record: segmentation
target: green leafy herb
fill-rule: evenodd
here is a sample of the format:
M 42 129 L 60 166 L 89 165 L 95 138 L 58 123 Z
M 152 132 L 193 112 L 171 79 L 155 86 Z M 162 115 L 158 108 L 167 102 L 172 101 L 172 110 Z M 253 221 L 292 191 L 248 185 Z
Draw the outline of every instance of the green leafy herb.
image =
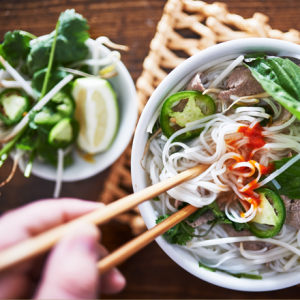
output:
M 14 67 L 16 67 L 19 63 L 21 59 L 26 59 L 27 56 L 30 50 L 29 44 L 30 40 L 30 37 L 23 35 L 21 31 L 17 30 L 16 30 L 12 32 L 10 32 L 10 31 L 6 33 L 4 37 L 4 41 L 0 46 L 0 55 Z
M 199 263 L 199 267 L 201 267 L 209 271 L 214 272 L 219 271 L 217 272 L 222 272 L 237 278 L 245 278 L 257 280 L 261 280 L 262 278 L 262 276 L 258 275 L 243 273 L 235 273 L 235 274 L 228 272 L 227 271 L 215 268 L 212 268 L 205 265 L 200 262 Z
M 190 241 L 194 237 L 203 237 L 207 235 L 212 229 L 216 224 L 231 224 L 236 231 L 238 231 L 249 228 L 249 225 L 246 223 L 235 223 L 231 221 L 227 218 L 225 214 L 219 207 L 216 201 L 215 201 L 209 205 L 205 206 L 201 208 L 193 214 L 182 221 L 163 234 L 164 238 L 170 243 L 173 244 L 186 245 L 186 242 Z M 194 233 L 195 229 L 187 223 L 192 223 L 194 222 L 205 213 L 209 211 L 209 210 L 213 212 L 215 219 L 207 222 L 207 224 L 211 224 L 210 228 L 202 235 L 195 235 Z M 156 220 L 156 224 L 157 224 L 165 220 L 170 215 L 165 215 L 160 217 Z M 184 203 L 177 208 L 181 209 L 187 205 L 187 203 Z
M 208 224 L 215 224 L 213 225 L 220 224 L 231 224 L 236 231 L 242 230 L 244 224 L 239 223 L 236 227 L 233 222 L 228 219 L 225 214 L 219 207 L 216 201 L 215 201 L 210 204 L 201 208 L 196 212 L 187 218 L 188 222 L 191 223 L 195 222 L 199 217 L 208 211 L 212 211 L 215 217 L 215 219 L 211 221 L 208 222 Z M 241 225 L 241 227 L 240 228 L 237 226 Z
M 187 224 L 185 226 L 187 227 L 182 226 L 183 221 L 181 222 L 170 229 L 165 233 L 163 235 L 166 240 L 171 244 L 187 245 L 186 244 L 186 242 L 190 241 L 193 237 L 189 231 L 194 232 L 193 228 Z M 163 221 L 170 216 L 168 215 L 163 215 L 165 216 L 161 216 L 156 220 L 156 224 L 158 224 Z M 188 231 L 186 231 L 186 228 L 188 228 Z
M 37 148 L 37 153 L 40 158 L 45 162 L 50 164 L 56 167 L 57 166 L 58 160 L 57 149 L 53 147 L 49 146 L 49 145 L 46 141 L 42 143 L 39 143 L 39 144 Z M 70 153 L 65 156 L 64 157 L 64 167 L 66 167 L 73 164 L 73 160 L 72 153 Z
M 262 52 L 258 52 L 258 53 L 249 54 L 244 57 L 244 61 L 248 63 L 249 62 L 250 62 L 261 59 L 265 58 L 268 55 Z
M 296 162 L 286 170 L 282 173 L 276 177 L 276 181 L 280 184 L 281 188 L 279 190 L 275 187 L 273 183 L 271 182 L 270 182 L 266 185 L 269 186 L 276 191 L 281 195 L 285 195 L 291 199 L 300 199 L 300 162 L 299 160 Z M 280 168 L 288 162 L 292 157 L 290 158 L 282 158 L 282 160 L 278 161 L 274 161 L 274 165 L 276 170 Z
M 47 67 L 34 73 L 32 80 L 32 85 L 33 89 L 37 92 L 37 94 L 41 95 L 43 85 L 47 71 Z M 63 79 L 68 75 L 65 71 L 57 70 L 52 70 L 52 71 L 49 76 L 48 83 L 46 90 L 46 94 Z
M 16 148 L 27 151 L 33 151 L 37 146 L 39 141 L 38 137 L 36 133 L 33 129 L 29 127 L 26 131 L 24 135 L 16 144 Z
M 59 19 L 60 23 L 58 30 L 57 42 L 55 55 L 53 60 L 54 64 L 67 64 L 84 59 L 88 53 L 88 49 L 84 42 L 89 38 L 87 20 L 83 18 L 80 14 L 75 13 L 74 9 L 67 10 L 61 14 Z M 32 74 L 46 67 L 49 60 L 49 55 L 55 33 L 55 31 L 41 39 L 38 39 L 32 43 L 31 50 L 27 58 L 27 62 L 29 73 Z
M 249 225 L 246 223 L 241 223 L 231 222 L 232 227 L 236 230 L 234 231 L 238 231 L 237 232 L 246 229 L 244 230 L 249 229 Z
M 52 67 L 53 63 L 53 59 L 55 54 L 57 39 L 58 34 L 58 30 L 60 23 L 60 21 L 58 21 L 56 25 L 56 27 L 53 41 L 51 47 L 50 55 L 46 72 L 45 77 L 43 83 L 42 89 L 40 97 L 40 101 L 46 94 L 46 92 L 48 87 L 48 83 Z
M 264 90 L 268 93 L 277 101 L 284 107 L 293 114 L 300 120 L 300 67 L 288 59 L 284 59 L 276 57 L 273 57 L 268 59 L 258 58 L 255 60 L 246 64 L 251 70 L 252 74 L 255 78 L 262 86 Z
M 157 196 L 152 199 L 155 201 L 160 201 L 159 197 Z

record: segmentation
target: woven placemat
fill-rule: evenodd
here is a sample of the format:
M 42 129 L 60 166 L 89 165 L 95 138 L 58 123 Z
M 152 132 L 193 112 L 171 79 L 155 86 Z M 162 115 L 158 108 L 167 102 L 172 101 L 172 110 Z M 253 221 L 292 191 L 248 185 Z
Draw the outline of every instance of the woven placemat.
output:
M 276 29 L 272 29 L 268 23 L 269 19 L 266 15 L 259 13 L 255 13 L 252 18 L 244 19 L 243 17 L 229 12 L 225 4 L 216 2 L 212 4 L 208 4 L 202 1 L 184 0 L 169 0 L 165 6 L 162 18 L 158 24 L 155 36 L 151 42 L 149 54 L 144 60 L 143 71 L 136 84 L 138 99 L 138 106 L 140 115 L 147 101 L 158 85 L 167 75 L 170 71 L 181 63 L 188 57 L 204 49 L 221 42 L 242 38 L 255 37 L 266 37 L 280 39 L 300 44 L 300 32 L 291 28 L 288 32 L 282 32 Z M 102 192 L 99 196 L 98 200 L 106 204 L 132 193 L 132 186 L 130 170 L 131 142 L 124 153 L 111 168 L 109 175 Z M 138 207 L 131 211 L 114 218 L 116 220 L 129 225 L 132 229 L 133 235 L 138 235 L 146 229 L 143 221 L 138 212 Z M 192 36 L 195 38 L 186 38 L 182 35 Z

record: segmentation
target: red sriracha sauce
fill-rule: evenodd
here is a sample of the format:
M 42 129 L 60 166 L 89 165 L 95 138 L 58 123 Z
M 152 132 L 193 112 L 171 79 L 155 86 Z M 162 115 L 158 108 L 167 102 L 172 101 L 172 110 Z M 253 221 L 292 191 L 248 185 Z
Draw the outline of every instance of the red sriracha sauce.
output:
M 257 124 L 251 128 L 247 126 L 243 126 L 239 127 L 238 132 L 244 133 L 244 137 L 245 136 L 249 138 L 249 142 L 247 145 L 247 147 L 253 150 L 263 147 L 266 143 L 263 138 L 262 131 L 264 130 L 258 122 Z M 252 204 L 255 208 L 259 205 L 261 201 L 259 195 L 253 191 L 257 188 L 258 183 L 256 178 L 255 179 L 246 185 L 248 186 L 247 191 L 241 192 L 247 201 L 247 202 Z M 274 163 L 271 163 L 266 167 L 262 165 L 259 165 L 259 169 L 262 175 L 266 175 L 272 173 L 274 169 Z M 237 163 L 242 161 L 246 161 L 250 162 L 254 167 L 257 161 L 251 160 L 252 154 L 252 150 L 246 159 L 242 160 L 240 156 L 234 157 Z M 249 168 L 245 167 L 240 167 L 242 168 L 238 168 L 240 172 L 249 172 Z M 233 170 L 236 163 L 229 167 L 229 170 Z M 241 213 L 241 217 L 245 214 Z
M 271 173 L 275 170 L 275 165 L 273 161 L 272 163 L 271 163 L 266 167 L 262 165 L 259 166 L 261 174 L 263 175 L 267 175 Z
M 256 123 L 252 128 L 245 126 L 243 126 L 239 127 L 238 132 L 242 132 L 243 134 L 249 138 L 249 143 L 246 145 L 250 148 L 255 149 L 263 147 L 266 143 L 263 138 L 262 133 L 263 129 L 259 123 Z

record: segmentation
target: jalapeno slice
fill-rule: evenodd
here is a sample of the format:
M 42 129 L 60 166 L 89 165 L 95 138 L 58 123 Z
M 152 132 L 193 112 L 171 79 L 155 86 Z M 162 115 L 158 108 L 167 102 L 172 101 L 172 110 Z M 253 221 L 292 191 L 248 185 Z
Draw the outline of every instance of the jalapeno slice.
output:
M 75 103 L 71 96 L 66 93 L 62 92 L 58 92 L 51 100 L 47 105 L 47 107 L 44 107 L 41 111 L 37 113 L 34 119 L 34 123 L 41 125 L 52 126 L 59 122 L 61 120 L 66 117 L 70 117 L 73 115 L 75 107 Z
M 195 121 L 209 115 L 214 114 L 216 110 L 216 106 L 214 100 L 210 97 L 206 95 L 202 95 L 202 93 L 197 91 L 183 91 L 175 94 L 166 99 L 162 107 L 160 118 L 160 122 L 161 128 L 165 136 L 169 138 L 173 134 L 177 131 L 185 127 L 186 123 Z M 198 136 L 204 128 L 200 128 L 195 130 L 189 131 L 175 138 L 173 141 L 183 141 L 191 139 Z
M 78 122 L 74 119 L 66 118 L 64 118 L 55 125 L 51 130 L 48 137 L 48 143 L 52 146 L 56 148 L 64 148 L 68 146 L 76 139 L 78 132 L 79 126 Z
M 58 92 L 51 100 L 51 102 L 56 104 L 56 107 L 55 107 L 58 113 L 65 117 L 69 117 L 73 115 L 75 108 L 75 102 L 72 97 L 68 94 L 64 92 Z
M 285 221 L 286 216 L 286 212 L 285 205 L 283 201 L 278 193 L 270 189 L 266 188 L 260 188 L 254 191 L 260 195 L 261 202 L 259 206 L 262 208 L 262 212 L 256 214 L 255 218 L 247 224 L 250 226 L 250 231 L 256 236 L 260 238 L 270 238 L 278 234 L 282 228 Z M 260 228 L 254 223 L 258 224 L 262 224 L 267 225 L 267 229 Z
M 20 90 L 16 89 L 6 89 L 0 93 L 0 107 L 1 105 L 0 114 L 0 119 L 7 125 L 11 125 L 16 123 L 20 121 L 23 117 L 25 113 L 29 110 L 30 106 L 30 102 L 29 98 L 25 93 Z

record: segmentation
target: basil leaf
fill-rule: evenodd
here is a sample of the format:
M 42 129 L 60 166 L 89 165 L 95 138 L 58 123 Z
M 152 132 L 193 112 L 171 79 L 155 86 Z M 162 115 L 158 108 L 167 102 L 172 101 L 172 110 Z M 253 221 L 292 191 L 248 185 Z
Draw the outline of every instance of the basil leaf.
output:
M 284 107 L 293 114 L 300 120 L 300 74 L 300 67 L 295 64 L 289 60 L 275 57 L 276 58 L 263 59 L 259 59 L 245 65 L 250 68 L 250 69 L 254 77 L 262 86 L 264 90 L 268 93 L 277 101 Z
M 279 190 L 274 186 L 272 182 L 269 182 L 267 185 L 274 189 L 276 191 L 281 195 L 285 195 L 291 199 L 300 199 L 300 161 L 298 161 L 295 163 L 282 173 L 275 178 L 275 180 L 279 183 L 281 187 Z M 274 161 L 275 170 L 280 168 L 290 160 L 292 158 L 283 158 L 282 160 L 278 161 Z

